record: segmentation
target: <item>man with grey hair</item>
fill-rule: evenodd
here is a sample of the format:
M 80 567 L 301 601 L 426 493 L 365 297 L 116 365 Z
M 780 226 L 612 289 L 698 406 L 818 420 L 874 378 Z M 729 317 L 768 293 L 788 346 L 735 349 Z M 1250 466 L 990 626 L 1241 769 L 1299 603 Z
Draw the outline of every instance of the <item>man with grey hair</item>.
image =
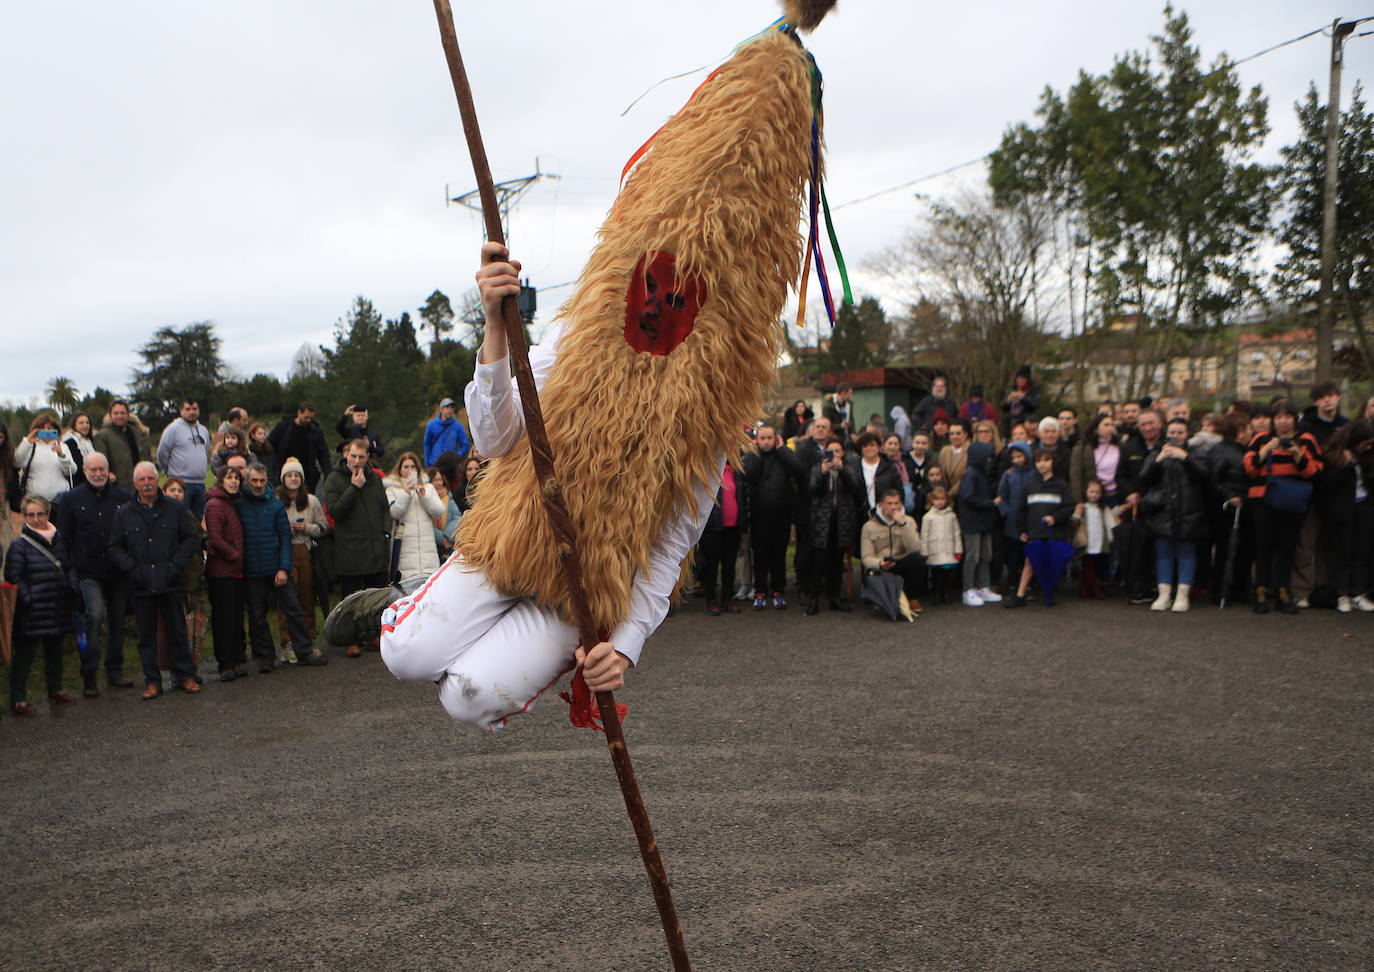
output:
M 113 687 L 132 687 L 133 682 L 123 674 L 124 624 L 127 600 L 127 581 L 107 557 L 107 547 L 117 510 L 131 500 L 131 494 L 111 481 L 109 460 L 101 452 L 91 452 L 82 462 L 85 481 L 64 495 L 57 509 L 56 526 L 68 551 L 79 581 L 84 605 L 83 618 L 89 647 L 81 662 L 85 698 L 100 696 L 97 680 L 101 651 L 101 623 L 106 623 L 105 658 L 107 684 Z
M 114 517 L 107 554 L 117 570 L 128 577 L 138 627 L 140 656 L 145 677 L 144 701 L 156 700 L 164 693 L 158 655 L 159 618 L 165 627 L 171 651 L 173 685 L 192 695 L 201 691 L 192 658 L 186 624 L 184 575 L 192 557 L 200 554 L 200 538 L 196 521 L 181 503 L 163 494 L 158 485 L 158 471 L 152 462 L 139 462 L 133 470 L 134 500 L 120 507 Z

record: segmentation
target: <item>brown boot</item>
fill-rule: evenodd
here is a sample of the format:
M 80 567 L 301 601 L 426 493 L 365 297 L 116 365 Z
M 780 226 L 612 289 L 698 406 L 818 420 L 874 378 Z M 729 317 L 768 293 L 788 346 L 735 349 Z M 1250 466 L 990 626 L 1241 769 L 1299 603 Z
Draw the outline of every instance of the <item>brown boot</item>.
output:
M 83 676 L 83 696 L 87 698 L 96 698 L 100 696 L 100 691 L 97 684 L 97 677 L 96 673 L 91 673 Z

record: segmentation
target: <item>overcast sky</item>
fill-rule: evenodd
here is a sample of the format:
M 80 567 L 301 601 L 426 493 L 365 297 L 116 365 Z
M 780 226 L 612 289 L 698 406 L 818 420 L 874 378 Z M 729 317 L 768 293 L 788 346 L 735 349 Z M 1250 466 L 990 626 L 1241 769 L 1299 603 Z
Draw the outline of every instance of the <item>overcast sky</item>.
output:
M 6 149 L 0 156 L 0 284 L 6 321 L 0 363 L 0 401 L 33 400 L 52 376 L 66 375 L 82 390 L 126 387 L 137 349 L 159 326 L 214 320 L 226 361 L 235 372 L 284 374 L 301 342 L 326 343 L 356 294 L 365 294 L 387 318 L 415 310 L 436 287 L 455 300 L 471 286 L 481 218 L 444 200 L 475 186 L 430 2 L 262 0 L 220 4 L 127 1 L 121 4 L 21 4 L 7 10 L 0 82 Z M 1012 122 L 1029 119 L 1045 84 L 1064 91 L 1081 68 L 1097 73 L 1162 29 L 1162 4 L 1063 0 L 952 4 L 846 0 L 808 41 L 825 77 L 828 188 L 840 240 L 852 267 L 897 241 L 923 212 L 916 191 L 937 197 L 983 178 L 978 167 L 850 206 L 843 204 L 984 155 Z M 623 162 L 690 94 L 702 73 L 661 85 L 622 118 L 624 108 L 661 78 L 714 63 L 778 15 L 768 0 L 702 0 L 689 4 L 537 3 L 497 5 L 454 1 L 458 32 L 496 180 L 551 172 L 524 197 L 512 219 L 511 243 L 537 288 L 574 280 L 612 203 Z M 1374 14 L 1320 0 L 1197 0 L 1185 5 L 1206 63 L 1224 51 L 1236 60 L 1343 17 Z M 1296 133 L 1292 105 L 1315 79 L 1325 99 L 1330 41 L 1319 34 L 1240 66 L 1241 79 L 1269 95 L 1272 130 L 1262 157 L 1271 162 Z M 1374 63 L 1374 36 L 1348 41 L 1343 100 Z M 540 327 L 569 290 L 541 293 Z

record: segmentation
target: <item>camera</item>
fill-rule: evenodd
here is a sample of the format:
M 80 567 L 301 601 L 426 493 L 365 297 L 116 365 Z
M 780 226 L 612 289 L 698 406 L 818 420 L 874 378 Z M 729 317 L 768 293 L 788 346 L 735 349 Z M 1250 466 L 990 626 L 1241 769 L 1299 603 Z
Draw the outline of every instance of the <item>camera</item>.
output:
M 1291 437 L 1284 436 L 1279 438 L 1279 444 L 1282 448 L 1287 449 L 1291 447 L 1293 443 L 1293 441 Z
M 42 441 L 54 441 L 58 439 L 59 435 L 58 430 L 45 428 L 37 431 L 37 438 Z

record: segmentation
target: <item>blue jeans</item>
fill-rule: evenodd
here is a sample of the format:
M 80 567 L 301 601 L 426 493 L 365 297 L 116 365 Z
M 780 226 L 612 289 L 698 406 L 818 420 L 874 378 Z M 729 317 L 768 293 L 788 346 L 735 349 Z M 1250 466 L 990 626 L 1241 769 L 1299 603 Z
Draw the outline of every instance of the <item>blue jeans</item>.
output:
M 101 642 L 100 629 L 102 621 L 106 623 L 105 660 L 107 675 L 120 675 L 123 671 L 124 624 L 127 611 L 127 583 L 121 576 L 112 580 L 80 579 L 80 585 L 85 607 L 83 621 L 88 642 L 87 653 L 81 661 L 81 672 L 83 677 L 95 674 L 99 668 Z
M 206 488 L 203 481 L 199 480 L 185 481 L 186 493 L 186 499 L 185 506 L 197 521 L 203 517 L 206 501 Z
M 1156 561 L 1156 574 L 1158 583 L 1172 585 L 1174 581 L 1174 562 L 1176 557 L 1178 564 L 1178 583 L 1191 586 L 1196 572 L 1196 551 L 1194 542 L 1178 540 L 1166 537 L 1156 537 L 1154 541 Z

